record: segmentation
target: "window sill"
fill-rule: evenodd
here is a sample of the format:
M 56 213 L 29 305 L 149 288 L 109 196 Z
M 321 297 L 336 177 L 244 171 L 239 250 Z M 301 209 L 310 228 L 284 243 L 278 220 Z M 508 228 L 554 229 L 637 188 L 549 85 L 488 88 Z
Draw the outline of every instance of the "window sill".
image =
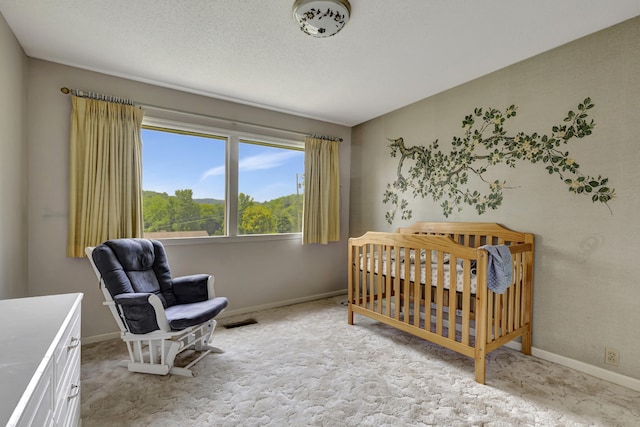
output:
M 202 245 L 236 243 L 254 243 L 266 241 L 295 240 L 302 240 L 302 233 L 285 233 L 281 234 L 264 234 L 250 235 L 228 236 L 193 237 L 185 238 L 162 238 L 156 239 L 162 242 L 164 246 L 200 245 Z

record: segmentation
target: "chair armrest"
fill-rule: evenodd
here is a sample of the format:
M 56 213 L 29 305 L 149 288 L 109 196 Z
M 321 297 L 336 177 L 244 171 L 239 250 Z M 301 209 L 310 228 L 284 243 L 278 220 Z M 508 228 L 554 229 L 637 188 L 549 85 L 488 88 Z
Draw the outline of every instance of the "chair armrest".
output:
M 123 293 L 125 294 L 116 295 L 113 301 L 122 306 L 138 306 L 145 305 L 149 304 L 149 298 L 152 293 Z
M 213 297 L 210 294 L 208 285 L 213 276 L 206 274 L 195 274 L 173 278 L 173 292 L 176 298 L 178 304 L 184 304 L 204 301 Z
M 114 302 L 119 306 L 122 318 L 129 332 L 136 334 L 145 334 L 156 330 L 171 331 L 160 297 L 152 293 L 127 293 L 114 296 Z

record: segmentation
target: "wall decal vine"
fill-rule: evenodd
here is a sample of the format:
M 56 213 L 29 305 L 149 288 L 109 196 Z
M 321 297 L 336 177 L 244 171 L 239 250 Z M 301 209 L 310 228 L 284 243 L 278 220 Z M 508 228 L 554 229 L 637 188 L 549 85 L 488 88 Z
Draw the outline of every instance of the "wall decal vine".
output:
M 406 198 L 401 198 L 400 194 L 411 190 L 414 198 L 430 196 L 435 202 L 441 201 L 442 212 L 446 218 L 456 209 L 459 213 L 465 205 L 473 206 L 481 216 L 489 209 L 497 209 L 503 202 L 503 190 L 507 188 L 505 180 L 488 181 L 484 176 L 490 166 L 502 163 L 514 168 L 519 160 L 545 164 L 549 174 L 555 174 L 567 185 L 570 192 L 581 195 L 591 196 L 592 202 L 602 202 L 611 210 L 608 203 L 616 197 L 615 190 L 607 186 L 608 177 L 584 175 L 580 172 L 580 165 L 561 148 L 574 138 L 580 139 L 591 134 L 595 124 L 593 120 L 588 121 L 588 111 L 595 106 L 588 97 L 577 108 L 577 112 L 569 111 L 561 124 L 553 125 L 551 135 L 520 132 L 510 136 L 504 128 L 505 122 L 516 115 L 517 106 L 512 105 L 505 110 L 475 108 L 474 112 L 466 116 L 462 122 L 464 133 L 462 137 L 453 136 L 451 151 L 447 154 L 440 151 L 438 139 L 427 146 L 406 147 L 403 138 L 390 139 L 391 158 L 399 157 L 396 180 L 388 184 L 383 197 L 383 203 L 392 205 L 386 214 L 386 220 L 391 224 L 399 208 L 403 220 L 411 219 L 412 214 Z M 489 188 L 485 194 L 468 188 L 470 174 L 477 176 Z M 414 161 L 405 174 L 403 170 L 405 159 Z

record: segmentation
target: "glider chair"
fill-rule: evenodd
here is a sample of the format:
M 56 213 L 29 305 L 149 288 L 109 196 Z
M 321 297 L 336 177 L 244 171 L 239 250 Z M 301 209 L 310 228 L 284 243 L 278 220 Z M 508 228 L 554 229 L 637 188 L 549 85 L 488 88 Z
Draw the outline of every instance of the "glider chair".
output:
M 228 301 L 226 297 L 216 297 L 214 291 L 214 276 L 201 274 L 172 278 L 164 249 L 159 241 L 137 238 L 109 240 L 95 247 L 86 247 L 86 252 L 98 279 L 106 301 L 102 304 L 108 306 L 121 331 L 121 337 L 128 347 L 130 359 L 119 363 L 130 371 L 163 375 L 170 374 L 194 376 L 190 368 L 210 352 L 219 353 L 223 351 L 208 344 L 217 322 L 213 319 L 226 308 Z M 173 364 L 178 353 L 188 349 L 201 352 L 197 358 L 184 367 L 177 367 Z

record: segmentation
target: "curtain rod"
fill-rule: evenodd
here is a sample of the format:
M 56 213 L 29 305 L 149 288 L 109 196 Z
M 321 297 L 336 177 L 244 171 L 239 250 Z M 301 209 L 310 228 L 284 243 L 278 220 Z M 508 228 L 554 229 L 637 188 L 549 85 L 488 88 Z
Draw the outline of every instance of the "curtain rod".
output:
M 338 137 L 328 136 L 316 134 L 312 134 L 307 136 L 309 136 L 309 137 L 323 140 L 334 141 L 342 142 L 344 140 L 343 139 Z
M 133 106 L 135 105 L 133 101 L 129 99 L 108 95 L 92 92 L 87 92 L 80 90 L 74 89 L 70 89 L 66 87 L 62 87 L 61 92 L 65 94 L 71 94 L 80 97 L 98 100 L 115 103 Z
M 311 134 L 270 126 L 262 125 L 215 116 L 158 106 L 140 103 L 132 100 L 110 96 L 92 92 L 86 92 L 75 89 L 70 89 L 63 86 L 60 90 L 65 95 L 70 94 L 82 97 L 126 104 L 129 105 L 135 105 L 141 108 L 145 107 L 158 110 L 211 119 L 226 121 L 233 125 L 237 124 L 293 134 L 301 136 L 307 136 L 315 138 L 330 140 L 343 141 L 341 138 Z

